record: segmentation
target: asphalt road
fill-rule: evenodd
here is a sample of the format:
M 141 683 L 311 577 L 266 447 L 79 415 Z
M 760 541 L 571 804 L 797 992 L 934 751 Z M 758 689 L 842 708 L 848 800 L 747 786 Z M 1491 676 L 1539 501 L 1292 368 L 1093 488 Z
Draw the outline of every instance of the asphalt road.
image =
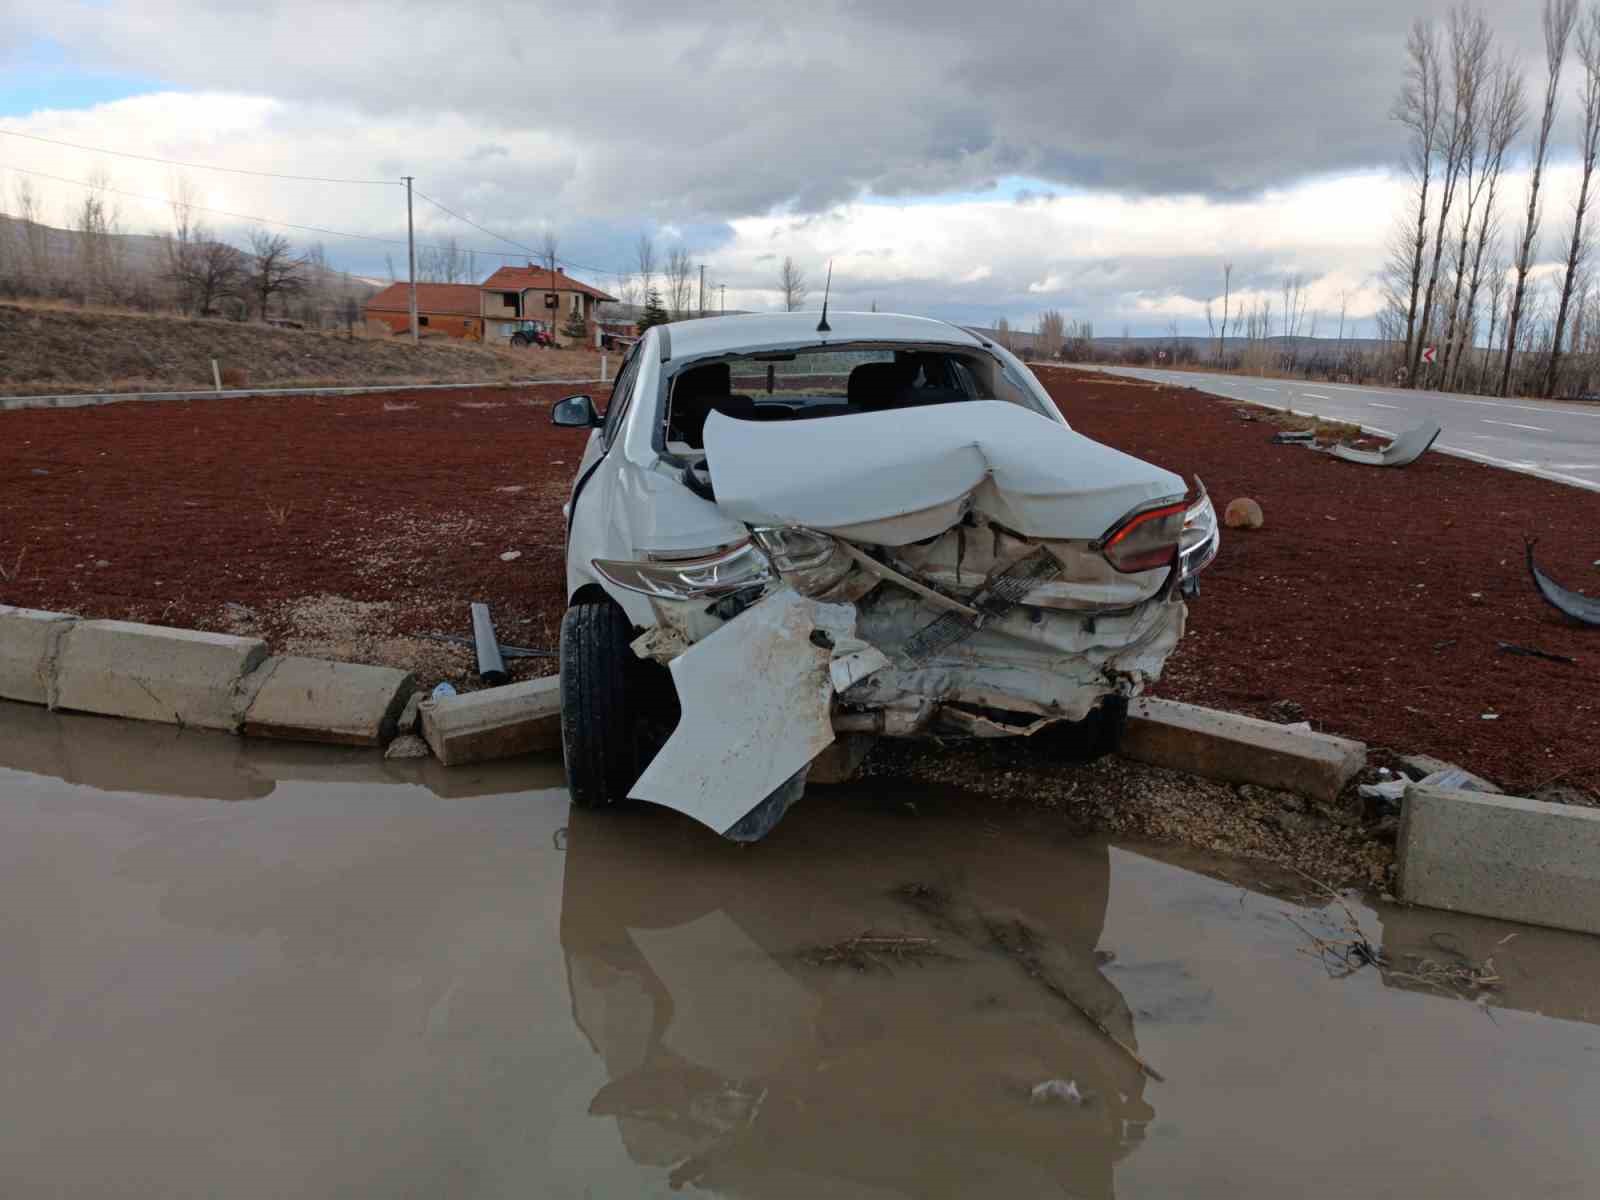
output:
M 1594 491 L 1600 491 L 1600 404 L 1505 400 L 1430 391 L 1415 391 L 1140 368 L 1102 367 L 1110 373 L 1194 388 L 1225 398 L 1353 422 L 1383 436 L 1394 436 L 1431 418 L 1444 430 L 1433 449 Z

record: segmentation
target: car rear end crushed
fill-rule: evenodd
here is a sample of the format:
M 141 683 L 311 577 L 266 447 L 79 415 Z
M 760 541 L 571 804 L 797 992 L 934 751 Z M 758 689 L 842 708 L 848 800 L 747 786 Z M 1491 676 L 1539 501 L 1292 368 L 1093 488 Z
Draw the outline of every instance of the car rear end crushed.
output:
M 607 803 L 624 795 L 678 809 L 737 841 L 761 838 L 802 794 L 809 766 L 842 734 L 924 737 L 1044 736 L 1088 754 L 1114 748 L 1127 701 L 1156 679 L 1185 629 L 1185 597 L 1218 550 L 1218 521 L 1203 487 L 1074 433 L 1028 370 L 1004 349 L 940 321 L 874 314 L 787 314 L 706 320 L 652 330 L 629 357 L 603 427 L 595 429 L 569 505 L 568 593 L 574 603 L 563 626 L 564 740 L 572 792 L 583 803 Z

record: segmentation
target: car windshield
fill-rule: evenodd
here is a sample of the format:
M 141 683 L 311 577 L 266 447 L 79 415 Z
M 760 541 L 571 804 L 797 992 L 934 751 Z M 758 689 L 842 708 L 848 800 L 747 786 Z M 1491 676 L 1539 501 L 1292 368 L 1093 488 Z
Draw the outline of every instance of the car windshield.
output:
M 788 351 L 718 359 L 688 366 L 673 379 L 667 423 L 668 442 L 697 449 L 703 445 L 703 427 L 711 411 L 749 421 L 812 419 L 994 398 L 988 363 L 955 352 L 921 348 Z

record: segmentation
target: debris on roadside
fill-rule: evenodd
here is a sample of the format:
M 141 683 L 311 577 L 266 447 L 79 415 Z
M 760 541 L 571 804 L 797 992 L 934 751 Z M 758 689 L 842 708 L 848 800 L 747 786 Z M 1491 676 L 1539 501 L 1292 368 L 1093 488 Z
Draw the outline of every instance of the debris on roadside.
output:
M 499 557 L 502 562 L 512 562 L 522 557 L 522 551 L 510 550 L 500 554 Z
M 1309 445 L 1315 440 L 1315 432 L 1312 428 L 1303 430 L 1282 430 L 1275 434 L 1270 440 L 1272 444 L 1296 444 Z
M 420 704 L 426 697 L 427 693 L 420 691 L 413 691 L 405 704 L 397 721 L 396 727 L 398 735 L 412 734 L 417 731 L 420 719 Z
M 1543 659 L 1549 661 L 1567 664 L 1576 664 L 1577 659 L 1573 657 L 1507 642 L 1497 642 L 1497 647 L 1501 652 L 1517 656 Z
M 1534 548 L 1537 544 L 1538 538 L 1525 538 L 1525 553 L 1527 565 L 1537 590 L 1546 601 L 1569 618 L 1586 625 L 1600 627 L 1600 599 L 1589 597 L 1558 584 L 1538 567 L 1534 560 Z
M 1401 434 L 1384 449 L 1375 451 L 1360 450 L 1337 443 L 1327 447 L 1313 447 L 1343 460 L 1364 465 L 1383 467 L 1404 467 L 1414 462 L 1429 449 L 1442 432 L 1442 427 L 1435 422 L 1428 422 Z
M 1246 422 L 1253 423 L 1259 421 L 1259 417 L 1254 411 L 1244 408 L 1234 410 L 1235 415 L 1241 420 Z
M 1270 718 L 1284 724 L 1293 724 L 1304 721 L 1307 715 L 1304 706 L 1294 700 L 1286 699 L 1275 700 L 1267 706 Z
M 510 677 L 500 652 L 488 605 L 481 602 L 471 602 L 470 613 L 479 678 L 485 685 L 493 687 L 507 683 Z
M 1230 528 L 1261 529 L 1264 523 L 1264 515 L 1258 502 L 1248 497 L 1240 497 L 1230 502 L 1225 510 L 1224 523 Z

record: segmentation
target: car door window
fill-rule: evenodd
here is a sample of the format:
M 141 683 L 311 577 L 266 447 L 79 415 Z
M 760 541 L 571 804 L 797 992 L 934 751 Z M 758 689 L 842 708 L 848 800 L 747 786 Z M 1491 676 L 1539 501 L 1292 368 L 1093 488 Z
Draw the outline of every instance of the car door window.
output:
M 616 437 L 630 402 L 639 359 L 636 343 L 625 358 L 613 386 L 612 396 L 607 409 L 602 434 L 603 445 L 609 449 Z

